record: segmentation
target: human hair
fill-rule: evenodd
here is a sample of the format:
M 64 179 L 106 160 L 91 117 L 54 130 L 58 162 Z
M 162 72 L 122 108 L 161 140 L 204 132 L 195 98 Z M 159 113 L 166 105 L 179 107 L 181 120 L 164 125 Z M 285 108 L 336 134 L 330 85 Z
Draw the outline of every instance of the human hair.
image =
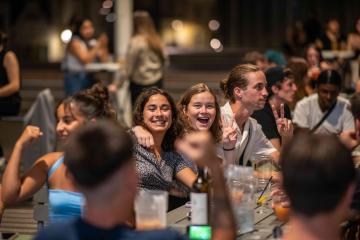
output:
M 76 182 L 80 187 L 89 188 L 94 188 L 106 181 L 112 174 L 127 163 L 133 161 L 133 145 L 132 140 L 128 133 L 117 123 L 114 121 L 109 121 L 101 120 L 90 124 L 87 124 L 80 128 L 72 134 L 65 146 L 64 163 L 74 178 Z
M 0 32 L 0 46 L 4 46 L 2 47 L 5 48 L 7 47 L 8 37 L 8 36 L 5 32 L 1 31 Z
M 360 93 L 355 93 L 350 99 L 350 100 L 351 106 L 350 104 L 350 109 L 355 119 L 360 119 Z
M 216 142 L 220 142 L 222 137 L 221 120 L 221 114 L 220 107 L 218 103 L 217 98 L 213 91 L 205 84 L 204 83 L 200 83 L 190 87 L 182 96 L 178 102 L 177 106 L 179 111 L 180 119 L 183 122 L 187 122 L 188 120 L 186 115 L 183 111 L 187 109 L 190 102 L 193 96 L 204 92 L 208 92 L 213 96 L 215 104 L 216 113 L 214 121 L 210 128 L 210 131 L 214 138 Z
M 64 105 L 65 109 L 69 109 L 72 114 L 76 110 L 85 118 L 88 120 L 105 118 L 112 119 L 116 119 L 116 114 L 114 109 L 111 104 L 109 99 L 109 95 L 107 89 L 100 84 L 95 84 L 89 89 L 83 90 L 64 100 Z
M 304 58 L 294 57 L 293 57 L 288 61 L 287 68 L 291 69 L 291 70 L 293 74 L 295 83 L 298 89 L 295 93 L 294 102 L 294 104 L 305 97 L 306 95 L 305 87 L 305 83 L 307 75 L 308 68 L 308 64 Z
M 296 213 L 311 217 L 321 213 L 327 213 L 335 209 L 342 199 L 349 186 L 355 179 L 355 170 L 350 150 L 345 147 L 335 135 L 324 135 L 303 133 L 299 133 L 296 137 L 292 139 L 288 145 L 285 145 L 280 158 L 280 163 L 282 167 L 283 179 L 283 186 L 286 193 L 290 200 L 292 209 Z
M 73 36 L 77 36 L 81 38 L 82 39 L 84 38 L 81 35 L 80 30 L 85 21 L 92 21 L 88 18 L 84 17 L 73 17 L 71 20 L 70 25 L 71 23 L 73 34 Z
M 269 98 L 274 95 L 274 93 L 272 89 L 272 86 L 276 86 L 279 90 L 280 89 L 283 87 L 281 86 L 286 80 L 290 79 L 294 79 L 294 76 L 290 68 L 285 68 L 277 66 L 278 67 L 269 68 L 265 73 L 267 84 L 268 98 Z
M 241 64 L 236 66 L 230 71 L 230 72 L 229 76 L 225 79 L 223 79 L 220 83 L 220 88 L 224 94 L 226 98 L 230 100 L 233 104 L 235 101 L 234 90 L 237 86 L 238 87 L 245 90 L 248 85 L 248 80 L 247 78 L 249 73 L 257 72 L 261 70 L 258 66 L 251 64 Z
M 134 35 L 139 35 L 143 36 L 146 40 L 149 47 L 160 59 L 163 63 L 165 61 L 164 50 L 162 41 L 159 35 L 156 30 L 152 19 L 150 15 L 147 11 L 135 11 L 133 17 L 134 15 Z
M 342 84 L 342 79 L 340 75 L 337 71 L 333 70 L 325 70 L 321 72 L 317 80 L 317 84 L 318 86 L 322 84 L 332 84 L 336 86 L 340 89 Z
M 305 59 L 307 59 L 307 55 L 310 48 L 311 50 L 311 48 L 315 50 L 318 54 L 319 58 L 319 62 L 323 61 L 323 57 L 321 51 L 321 49 L 314 44 L 312 43 L 310 44 L 308 44 L 305 48 L 304 54 L 303 55 Z
M 249 64 L 257 65 L 258 61 L 266 61 L 266 59 L 264 55 L 257 51 L 252 51 L 247 53 L 246 53 L 243 59 L 243 62 Z
M 143 114 L 146 103 L 148 102 L 151 96 L 159 94 L 166 98 L 170 105 L 172 117 L 172 122 L 170 128 L 166 132 L 161 146 L 163 150 L 168 151 L 172 151 L 174 148 L 174 143 L 180 132 L 178 123 L 179 119 L 177 110 L 176 105 L 172 97 L 166 92 L 161 89 L 155 87 L 151 87 L 146 89 L 140 94 L 135 103 L 133 115 L 133 126 L 141 126 L 148 129 L 144 122 Z

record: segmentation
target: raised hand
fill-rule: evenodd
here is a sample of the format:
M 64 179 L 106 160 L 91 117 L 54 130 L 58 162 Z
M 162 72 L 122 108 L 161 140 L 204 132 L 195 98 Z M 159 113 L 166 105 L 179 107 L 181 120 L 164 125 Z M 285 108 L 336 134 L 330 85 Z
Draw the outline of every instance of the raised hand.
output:
M 17 144 L 21 144 L 23 146 L 30 144 L 30 143 L 39 138 L 43 135 L 39 127 L 28 125 L 30 126 L 27 126 L 20 137 L 17 141 Z
M 222 130 L 223 134 L 222 136 L 223 148 L 226 149 L 232 149 L 235 147 L 237 140 L 237 130 L 235 126 L 234 125 L 234 114 L 233 116 L 229 115 L 221 115 L 222 125 Z
M 279 133 L 282 138 L 289 138 L 293 136 L 293 126 L 292 121 L 284 117 L 284 105 L 283 102 L 280 106 L 280 118 L 277 111 L 274 105 L 271 105 L 272 110 L 276 121 L 277 127 Z
M 222 162 L 218 161 L 213 162 L 213 159 L 217 159 L 215 152 L 215 145 L 212 137 L 210 133 L 206 131 L 193 131 L 195 132 L 186 133 L 181 139 L 177 139 L 175 143 L 175 148 L 176 146 L 177 151 L 181 153 L 193 161 L 199 166 L 208 166 L 212 164 L 219 164 Z
M 141 126 L 136 126 L 132 128 L 132 130 L 137 140 L 138 144 L 146 148 L 153 149 L 154 145 L 154 140 L 152 134 L 143 127 Z
M 343 144 L 348 148 L 352 150 L 357 147 L 360 143 L 360 138 L 359 133 L 353 130 L 349 130 L 351 131 L 343 131 L 340 135 L 340 139 Z

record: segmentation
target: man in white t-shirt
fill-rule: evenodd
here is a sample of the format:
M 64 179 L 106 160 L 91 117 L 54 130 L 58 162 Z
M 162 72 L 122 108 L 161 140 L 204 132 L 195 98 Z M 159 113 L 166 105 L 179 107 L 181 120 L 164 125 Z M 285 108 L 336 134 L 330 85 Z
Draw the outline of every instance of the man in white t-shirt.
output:
M 338 135 L 344 131 L 349 131 L 354 130 L 354 120 L 352 115 L 348 108 L 349 108 L 349 102 L 345 99 L 338 96 L 341 88 L 341 78 L 338 72 L 334 70 L 324 70 L 319 76 L 317 81 L 318 85 L 318 93 L 305 98 L 298 102 L 294 110 L 293 123 L 299 128 L 310 130 L 315 133 L 332 134 Z
M 251 158 L 255 155 L 269 155 L 278 161 L 279 153 L 265 136 L 260 126 L 255 119 L 250 117 L 254 111 L 263 108 L 268 95 L 266 88 L 266 79 L 265 75 L 257 66 L 249 64 L 241 64 L 232 69 L 227 79 L 224 80 L 219 84 L 225 96 L 229 100 L 221 109 L 223 117 L 223 145 L 219 152 L 223 156 L 227 163 L 233 163 L 243 165 L 251 165 Z M 292 132 L 292 128 L 291 123 L 285 119 L 276 119 L 284 124 L 279 125 L 281 128 L 281 132 Z M 226 121 L 229 117 L 231 120 Z

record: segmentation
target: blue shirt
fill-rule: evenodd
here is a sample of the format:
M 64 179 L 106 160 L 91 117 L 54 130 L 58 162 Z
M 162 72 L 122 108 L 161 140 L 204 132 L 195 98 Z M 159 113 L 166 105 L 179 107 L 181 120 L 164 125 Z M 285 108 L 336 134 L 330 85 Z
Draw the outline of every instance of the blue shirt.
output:
M 59 222 L 51 225 L 44 230 L 40 232 L 35 238 L 35 240 L 78 240 L 82 239 L 87 240 L 98 240 L 102 239 L 111 240 L 125 240 L 129 239 L 144 240 L 160 240 L 164 239 L 171 240 L 185 240 L 189 238 L 173 230 L 169 229 L 160 230 L 144 231 L 139 231 L 135 230 L 123 225 L 119 225 L 113 228 L 109 229 L 103 229 L 92 225 L 87 223 L 80 218 L 76 219 L 64 222 Z

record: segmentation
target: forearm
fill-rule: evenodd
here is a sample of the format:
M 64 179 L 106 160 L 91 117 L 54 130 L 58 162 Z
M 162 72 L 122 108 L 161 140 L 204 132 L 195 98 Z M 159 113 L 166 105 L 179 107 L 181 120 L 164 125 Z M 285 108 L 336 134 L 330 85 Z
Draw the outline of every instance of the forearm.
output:
M 236 235 L 236 229 L 235 220 L 233 215 L 225 181 L 223 174 L 223 170 L 218 166 L 214 165 L 209 167 L 211 172 L 212 182 L 212 186 L 214 194 L 213 198 L 214 202 L 214 206 L 211 210 L 211 223 L 213 231 L 212 239 L 224 239 L 222 240 L 231 239 L 235 239 Z
M 11 83 L 8 84 L 2 87 L 0 87 L 0 97 L 7 97 L 19 91 L 19 84 Z
M 231 164 L 235 164 L 235 148 L 234 150 L 228 151 L 223 150 L 225 163 L 227 165 Z
M 21 160 L 22 150 L 23 152 L 23 146 L 21 143 L 17 142 L 15 145 L 14 149 L 11 156 L 4 173 L 2 180 L 2 200 L 7 203 L 15 202 L 18 201 L 19 196 L 21 187 L 21 180 L 19 172 Z

